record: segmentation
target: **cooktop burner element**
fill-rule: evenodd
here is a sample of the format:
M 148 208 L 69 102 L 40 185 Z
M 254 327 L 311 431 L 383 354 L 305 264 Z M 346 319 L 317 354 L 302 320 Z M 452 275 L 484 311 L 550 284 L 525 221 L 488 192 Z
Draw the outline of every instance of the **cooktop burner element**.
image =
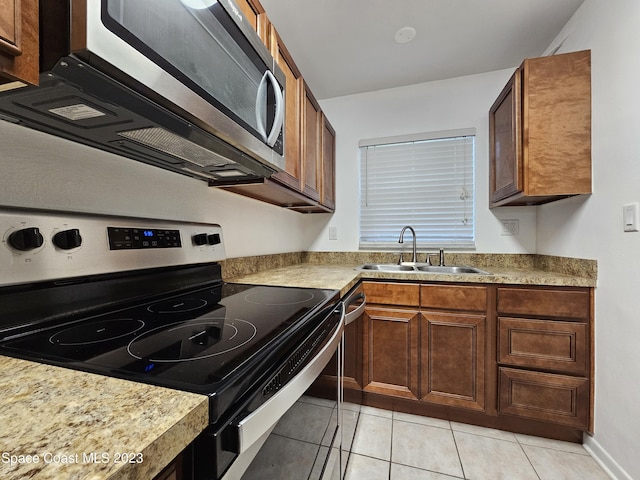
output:
M 66 346 L 70 346 L 85 345 L 113 340 L 128 336 L 142 329 L 145 325 L 144 321 L 127 318 L 115 319 L 75 325 L 56 333 L 49 338 L 49 342 L 55 345 Z
M 274 291 L 266 287 L 257 287 L 245 296 L 246 301 L 254 304 L 265 305 L 289 305 L 300 304 L 312 301 L 314 297 L 314 293 L 309 291 Z
M 250 322 L 238 319 L 229 321 L 221 317 L 218 321 L 199 322 L 183 324 L 181 322 L 159 327 L 144 333 L 131 341 L 127 347 L 129 354 L 135 358 L 153 363 L 190 361 L 203 359 L 226 354 L 249 343 L 256 336 L 257 328 Z
M 167 314 L 189 312 L 201 309 L 207 306 L 208 302 L 201 298 L 186 298 L 175 301 L 166 301 L 155 303 L 146 308 L 151 313 Z

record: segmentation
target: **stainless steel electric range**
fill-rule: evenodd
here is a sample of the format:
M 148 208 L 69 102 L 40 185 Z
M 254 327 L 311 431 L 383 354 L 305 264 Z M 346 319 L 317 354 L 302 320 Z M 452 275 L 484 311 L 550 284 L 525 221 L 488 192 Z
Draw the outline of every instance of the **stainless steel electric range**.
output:
M 225 258 L 223 235 L 220 225 L 21 210 L 1 210 L 0 217 L 0 354 L 207 395 L 209 399 L 209 426 L 190 447 L 191 462 L 184 476 L 199 479 L 222 479 L 230 467 L 257 448 L 278 421 L 314 381 L 332 358 L 338 361 L 344 321 L 344 309 L 337 291 L 224 283 L 219 262 Z M 335 397 L 341 401 L 339 364 Z M 339 424 L 335 424 L 333 438 L 339 443 Z

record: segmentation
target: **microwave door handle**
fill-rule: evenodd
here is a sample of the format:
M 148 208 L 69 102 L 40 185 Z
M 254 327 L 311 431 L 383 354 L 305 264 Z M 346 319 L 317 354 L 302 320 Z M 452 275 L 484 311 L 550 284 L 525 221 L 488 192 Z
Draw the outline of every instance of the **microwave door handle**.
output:
M 267 83 L 269 71 L 266 71 L 259 84 L 257 91 L 255 106 L 256 123 L 258 132 L 261 136 L 263 141 L 267 143 L 267 135 L 265 122 L 267 101 Z
M 284 98 L 279 84 L 271 71 L 266 71 L 265 75 L 271 83 L 275 96 L 275 104 L 276 110 L 274 116 L 274 122 L 266 142 L 268 146 L 273 147 L 279 136 L 283 124 L 285 111 L 284 106 Z

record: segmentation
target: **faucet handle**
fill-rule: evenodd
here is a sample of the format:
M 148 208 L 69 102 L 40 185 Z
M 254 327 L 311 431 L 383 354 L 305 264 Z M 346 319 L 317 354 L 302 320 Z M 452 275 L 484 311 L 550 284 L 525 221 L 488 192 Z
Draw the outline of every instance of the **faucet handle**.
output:
M 397 264 L 400 265 L 402 264 L 404 260 L 403 259 L 403 252 L 400 252 L 399 254 L 399 258 Z

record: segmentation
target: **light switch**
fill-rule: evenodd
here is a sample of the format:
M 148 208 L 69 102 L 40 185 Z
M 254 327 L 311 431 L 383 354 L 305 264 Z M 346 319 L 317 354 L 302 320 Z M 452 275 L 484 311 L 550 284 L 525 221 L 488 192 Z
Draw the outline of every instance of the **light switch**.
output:
M 638 201 L 633 203 L 623 205 L 623 210 L 624 232 L 635 232 L 639 231 L 639 205 Z
M 337 240 L 337 227 L 333 226 L 330 226 L 329 229 L 329 240 Z

